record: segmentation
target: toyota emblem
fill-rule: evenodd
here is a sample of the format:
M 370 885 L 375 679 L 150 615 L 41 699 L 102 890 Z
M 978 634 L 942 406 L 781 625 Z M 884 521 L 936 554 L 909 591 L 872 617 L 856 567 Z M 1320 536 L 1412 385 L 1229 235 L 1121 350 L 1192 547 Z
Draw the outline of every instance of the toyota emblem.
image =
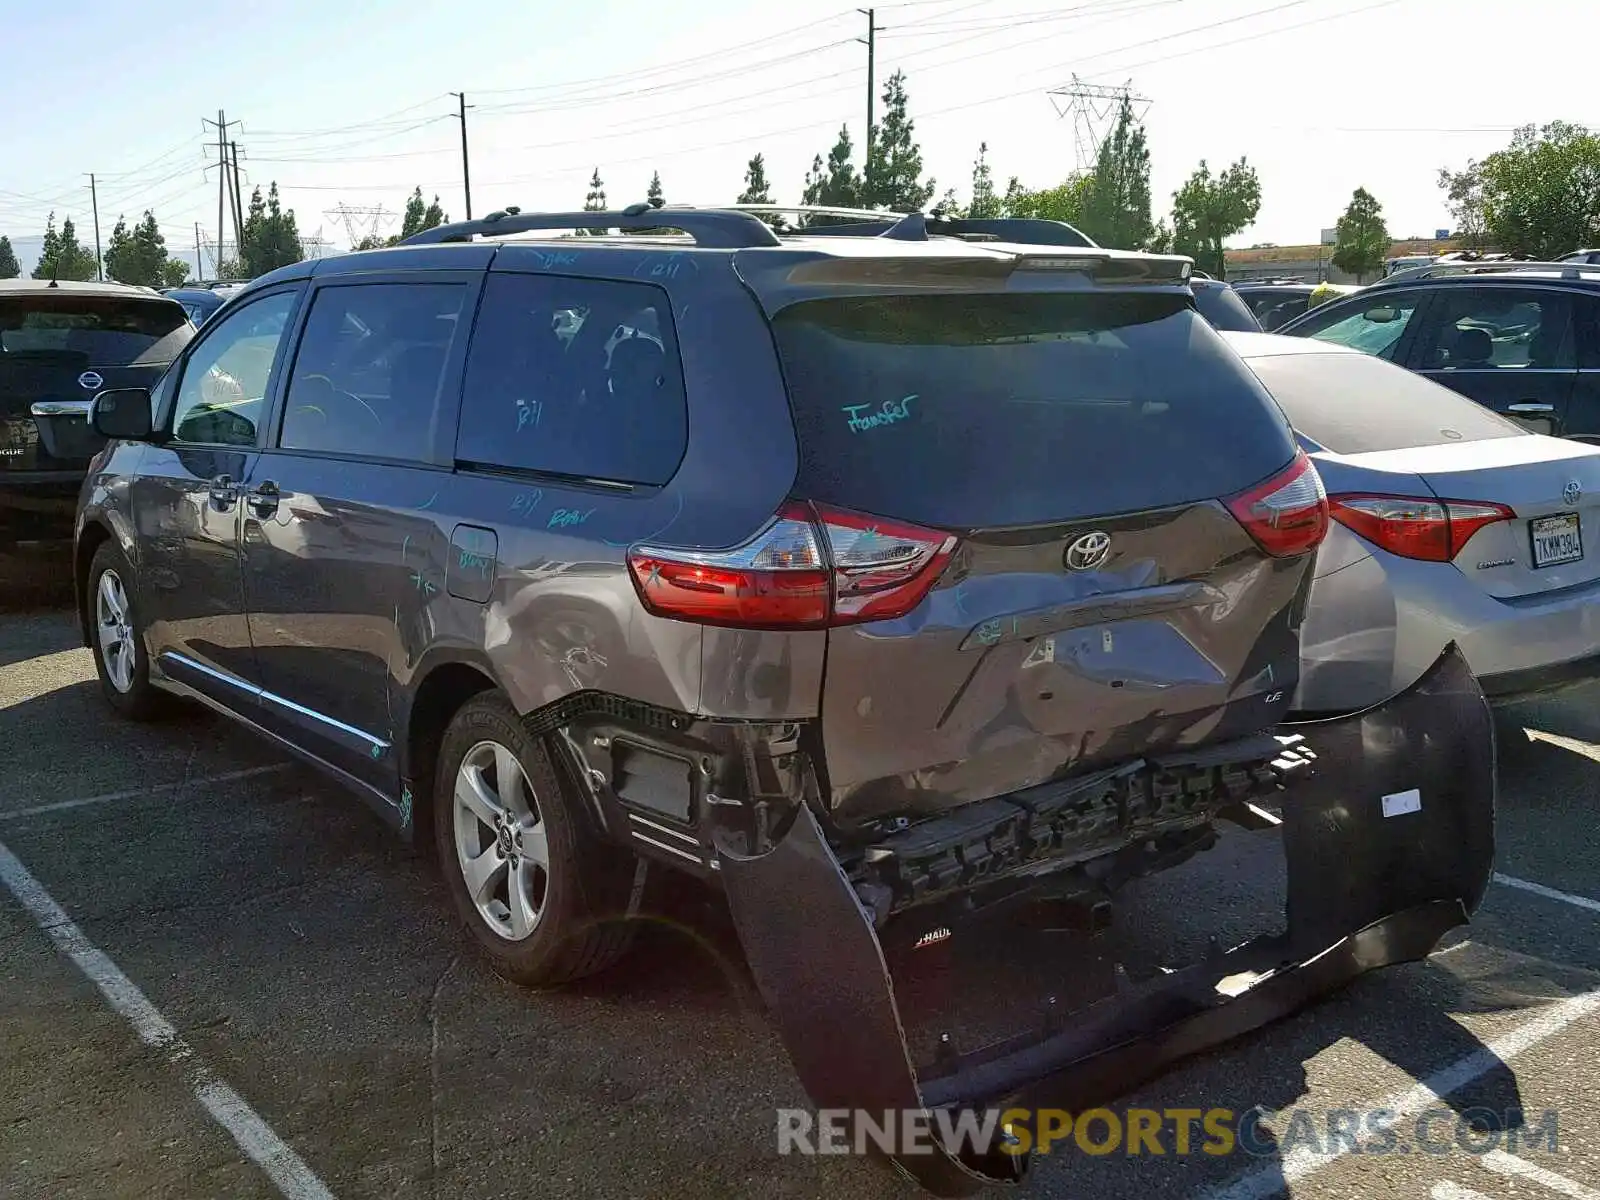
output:
M 77 383 L 86 390 L 96 391 L 103 387 L 104 381 L 101 375 L 93 371 L 87 371 L 78 376 Z
M 1563 490 L 1563 500 L 1569 506 L 1576 506 L 1582 496 L 1582 488 L 1579 482 L 1571 479 L 1565 486 Z
M 1110 536 L 1102 531 L 1093 531 L 1079 537 L 1068 546 L 1064 555 L 1064 563 L 1068 569 L 1078 571 L 1093 570 L 1104 564 L 1110 554 L 1111 542 Z

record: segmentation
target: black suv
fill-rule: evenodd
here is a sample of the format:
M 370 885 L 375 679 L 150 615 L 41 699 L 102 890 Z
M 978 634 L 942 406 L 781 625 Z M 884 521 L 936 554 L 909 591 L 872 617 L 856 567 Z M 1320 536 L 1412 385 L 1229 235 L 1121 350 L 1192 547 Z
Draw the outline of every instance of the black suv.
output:
M 183 306 L 149 289 L 114 284 L 0 279 L 0 544 L 21 540 L 65 539 L 71 536 L 76 502 L 89 460 L 105 443 L 91 431 L 87 418 L 93 396 L 101 389 L 154 385 L 194 332 Z
M 1566 263 L 1497 262 L 1440 264 L 1399 272 L 1343 300 L 1326 303 L 1279 329 L 1280 334 L 1316 338 L 1356 348 L 1416 371 L 1536 431 L 1600 443 L 1600 266 Z
M 1475 903 L 1487 865 L 1487 710 L 1457 657 L 1421 685 L 1431 729 L 1412 738 L 1390 711 L 1318 733 L 1321 754 L 1356 758 L 1364 800 L 1305 784 L 1281 819 L 1261 808 L 1306 760 L 1297 734 L 1270 735 L 1296 685 L 1299 626 L 1329 509 L 1318 477 L 1270 395 L 1193 308 L 1186 258 L 930 236 L 920 213 L 892 219 L 880 236 L 779 236 L 749 212 L 638 207 L 613 213 L 503 214 L 423 232 L 398 247 L 297 264 L 258 279 L 210 320 L 154 392 L 108 390 L 95 401 L 95 427 L 115 438 L 82 494 L 76 556 L 83 633 L 110 704 L 138 719 L 186 696 L 257 730 L 351 788 L 404 834 L 431 841 L 467 935 L 505 976 L 526 983 L 563 982 L 600 969 L 624 953 L 647 870 L 681 870 L 724 888 L 752 967 L 812 1097 L 868 1107 L 964 1107 L 1082 1057 L 1057 1036 L 1004 1061 L 943 1056 L 943 1075 L 918 1082 L 884 966 L 884 947 L 922 947 L 1042 899 L 1101 911 L 1115 886 L 1212 846 L 1216 820 L 1290 831 L 1292 938 L 1249 943 L 1196 969 L 1277 981 L 1217 1022 L 1217 988 L 1183 975 L 1184 996 L 1120 1010 L 1111 1043 L 1165 1027 L 1194 1000 L 1208 1033 L 1169 1041 L 1185 1049 L 1237 1033 L 1368 967 L 1426 950 Z M 1391 766 L 1430 789 L 1427 812 L 1385 826 L 1375 805 Z M 1355 956 L 1317 957 L 1336 937 L 1376 921 L 1382 931 Z M 938 1187 L 967 1169 L 933 1156 L 907 1167 Z M 1311 981 L 1282 986 L 1303 954 L 1319 962 Z M 1402 870 L 1423 836 L 1431 869 Z M 619 236 L 549 237 L 598 226 Z

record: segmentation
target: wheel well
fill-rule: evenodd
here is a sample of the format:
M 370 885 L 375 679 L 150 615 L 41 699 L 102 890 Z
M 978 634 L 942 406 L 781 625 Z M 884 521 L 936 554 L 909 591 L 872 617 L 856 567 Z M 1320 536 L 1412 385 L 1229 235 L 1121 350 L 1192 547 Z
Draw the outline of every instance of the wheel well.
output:
M 407 772 L 413 795 L 412 836 L 419 841 L 431 839 L 433 824 L 432 818 L 433 790 L 439 749 L 444 731 L 457 711 L 471 698 L 496 687 L 494 680 L 481 670 L 468 664 L 453 662 L 443 664 L 431 671 L 420 684 L 412 704 L 409 723 Z
M 96 522 L 85 525 L 75 548 L 74 559 L 74 583 L 75 599 L 84 645 L 91 645 L 91 634 L 90 619 L 85 586 L 94 554 L 103 543 L 111 539 L 111 533 L 102 525 Z

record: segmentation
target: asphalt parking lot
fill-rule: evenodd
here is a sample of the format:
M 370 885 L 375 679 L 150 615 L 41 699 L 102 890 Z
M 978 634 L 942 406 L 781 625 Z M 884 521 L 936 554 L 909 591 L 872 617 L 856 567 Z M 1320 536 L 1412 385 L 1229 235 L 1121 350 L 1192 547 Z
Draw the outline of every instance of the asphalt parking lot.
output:
M 73 625 L 59 557 L 0 560 L 0 1112 L 0 1195 L 7 1197 L 679 1197 L 913 1197 L 915 1191 L 868 1161 L 777 1156 L 774 1112 L 805 1102 L 715 903 L 693 891 L 665 896 L 637 951 L 615 972 L 562 992 L 528 993 L 498 980 L 462 946 L 433 872 L 344 794 L 220 721 L 200 714 L 157 727 L 133 727 L 110 716 Z M 1431 1197 L 1438 1200 L 1556 1196 L 1600 1200 L 1600 1085 L 1593 1047 L 1600 1030 L 1600 853 L 1593 833 L 1600 796 L 1600 691 L 1577 691 L 1515 713 L 1532 735 L 1503 749 L 1498 881 L 1469 930 L 1427 962 L 1371 975 L 1329 1001 L 1171 1072 L 1118 1104 L 1156 1109 L 1269 1109 L 1252 1154 L 1086 1154 L 1070 1146 L 1038 1161 L 1022 1193 L 1031 1197 Z M 1202 906 L 1173 905 L 1168 887 L 1200 888 L 1223 898 L 1228 925 L 1271 926 L 1272 847 L 1235 838 L 1186 869 L 1187 883 L 1138 885 L 1121 920 L 1189 945 L 1211 933 Z M 1399 1143 L 1387 1154 L 1328 1134 L 1336 1113 L 1391 1109 Z

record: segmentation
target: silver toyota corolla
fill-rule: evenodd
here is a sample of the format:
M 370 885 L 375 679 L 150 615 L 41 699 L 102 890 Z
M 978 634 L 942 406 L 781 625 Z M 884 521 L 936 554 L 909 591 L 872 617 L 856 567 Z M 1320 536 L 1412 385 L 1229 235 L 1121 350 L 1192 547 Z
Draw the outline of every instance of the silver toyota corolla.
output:
M 1320 472 L 1331 499 L 1332 530 L 1320 549 L 1302 643 L 1303 666 L 1295 707 L 1304 713 L 1343 710 L 1378 702 L 1413 684 L 1451 641 L 1459 644 L 1490 698 L 1508 701 L 1600 676 L 1600 447 L 1535 434 L 1426 379 L 1368 355 L 1311 339 L 1232 333 L 1224 335 L 1281 405 Z

